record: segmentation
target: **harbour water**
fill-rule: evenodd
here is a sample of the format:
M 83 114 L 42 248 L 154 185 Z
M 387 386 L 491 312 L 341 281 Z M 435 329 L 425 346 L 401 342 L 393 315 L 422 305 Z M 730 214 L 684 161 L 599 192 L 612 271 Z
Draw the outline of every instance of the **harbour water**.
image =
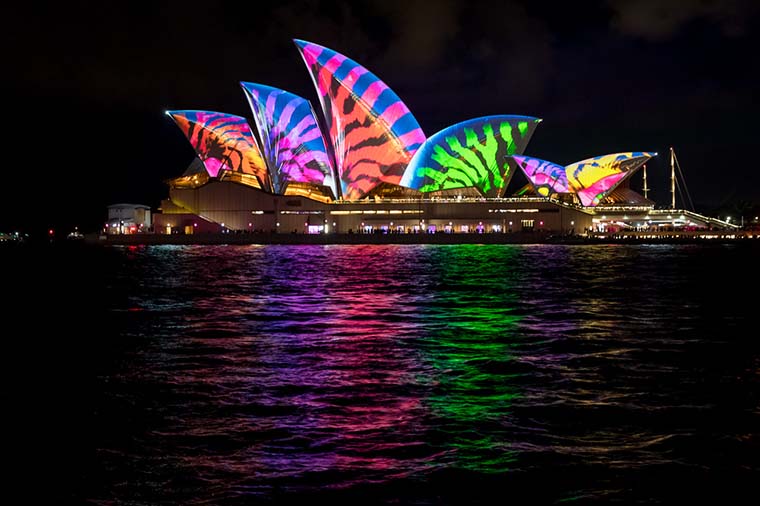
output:
M 60 502 L 100 504 L 211 504 L 304 503 L 321 500 L 351 504 L 397 503 L 431 504 L 515 502 L 678 503 L 705 499 L 733 505 L 752 501 L 760 469 L 760 343 L 757 337 L 758 246 L 751 245 L 378 245 L 94 247 L 80 244 L 46 248 L 20 247 L 3 251 L 5 349 L 3 369 L 4 433 L 8 436 L 9 484 L 21 487 L 29 502 L 41 493 Z

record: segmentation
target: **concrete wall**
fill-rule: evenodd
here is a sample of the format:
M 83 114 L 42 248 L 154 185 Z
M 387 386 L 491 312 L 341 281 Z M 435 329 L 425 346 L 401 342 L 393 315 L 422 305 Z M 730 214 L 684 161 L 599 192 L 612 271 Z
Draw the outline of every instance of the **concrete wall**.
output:
M 580 233 L 592 226 L 591 214 L 582 210 L 538 199 L 507 199 L 497 200 L 475 199 L 449 200 L 369 200 L 360 202 L 324 204 L 304 197 L 272 195 L 234 182 L 212 182 L 196 189 L 171 189 L 170 198 L 174 204 L 209 221 L 221 224 L 232 230 L 290 233 L 305 233 L 318 230 L 324 233 L 372 232 L 381 230 L 399 232 L 450 231 L 458 233 L 482 231 L 483 233 L 533 231 L 561 234 Z

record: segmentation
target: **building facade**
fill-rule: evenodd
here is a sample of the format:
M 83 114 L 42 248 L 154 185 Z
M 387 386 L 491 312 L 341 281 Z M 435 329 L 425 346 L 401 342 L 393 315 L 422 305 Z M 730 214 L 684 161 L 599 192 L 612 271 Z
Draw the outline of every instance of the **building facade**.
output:
M 520 115 L 492 115 L 462 121 L 428 137 L 401 99 L 372 72 L 340 53 L 314 43 L 298 40 L 294 41 L 313 80 L 320 103 L 325 131 L 309 101 L 287 91 L 247 81 L 240 84 L 252 111 L 254 129 L 244 117 L 212 111 L 182 110 L 167 112 L 187 138 L 199 158 L 183 175 L 171 181 L 169 198 L 164 200 L 155 221 L 156 232 L 190 234 L 231 231 L 283 233 L 506 233 L 537 231 L 555 234 L 579 234 L 616 227 L 652 226 L 654 204 L 629 188 L 629 177 L 657 153 L 633 151 L 596 156 L 566 166 L 522 155 L 541 119 Z M 508 196 L 507 189 L 516 173 L 522 173 L 529 184 Z M 698 224 L 692 216 L 683 224 Z
M 107 220 L 105 224 L 104 231 L 109 234 L 128 234 L 146 232 L 150 230 L 152 226 L 151 208 L 148 206 L 137 204 L 120 203 L 111 205 L 107 207 Z

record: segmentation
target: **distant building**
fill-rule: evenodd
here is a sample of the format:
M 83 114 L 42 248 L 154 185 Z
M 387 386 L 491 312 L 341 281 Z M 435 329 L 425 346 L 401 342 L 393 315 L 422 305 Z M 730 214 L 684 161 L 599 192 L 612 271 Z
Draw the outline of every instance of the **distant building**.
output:
M 141 232 L 145 232 L 152 227 L 151 208 L 148 206 L 137 204 L 120 203 L 108 206 L 108 216 L 105 228 L 108 234 L 131 234 Z

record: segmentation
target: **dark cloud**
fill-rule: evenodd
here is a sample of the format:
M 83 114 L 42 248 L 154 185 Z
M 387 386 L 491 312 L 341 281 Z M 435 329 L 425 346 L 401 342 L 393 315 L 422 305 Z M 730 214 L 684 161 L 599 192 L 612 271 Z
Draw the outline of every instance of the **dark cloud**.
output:
M 757 12 L 757 2 L 749 0 L 608 0 L 608 5 L 613 11 L 613 28 L 627 34 L 641 37 L 650 40 L 660 40 L 673 36 L 681 27 L 694 20 L 705 20 L 719 26 L 724 34 L 730 36 L 738 36 L 744 34 L 747 27 L 746 21 L 751 14 Z
M 432 4 L 428 2 L 393 1 L 377 11 L 388 16 L 392 27 L 387 48 L 379 59 L 378 74 L 397 90 L 419 118 L 424 130 L 432 133 L 454 122 L 481 115 L 503 113 L 518 113 L 531 114 L 533 106 L 545 96 L 550 77 L 553 58 L 552 38 L 545 22 L 526 10 L 522 3 L 514 1 L 494 2 L 444 2 Z
M 394 64 L 425 71 L 432 66 L 442 63 L 447 53 L 450 43 L 459 35 L 461 14 L 455 0 L 443 0 L 433 3 L 426 0 L 391 0 L 376 7 L 375 11 L 379 17 L 387 17 L 390 30 L 389 44 L 384 55 L 385 60 Z
M 463 120 L 488 114 L 525 114 L 545 118 L 528 147 L 528 154 L 564 163 L 617 150 L 665 150 L 675 145 L 696 198 L 720 200 L 731 194 L 759 200 L 757 173 L 746 164 L 746 153 L 754 149 L 754 119 L 760 114 L 755 99 L 756 46 L 760 45 L 756 3 L 737 1 L 602 0 L 548 5 L 527 0 L 483 1 L 473 0 L 348 2 L 333 0 L 222 3 L 167 0 L 149 5 L 127 2 L 56 2 L 44 8 L 17 2 L 8 6 L 0 42 L 5 46 L 4 82 L 15 102 L 25 105 L 25 113 L 14 117 L 15 132 L 44 132 L 34 146 L 45 146 L 45 160 L 30 158 L 38 153 L 26 149 L 10 153 L 5 160 L 10 167 L 31 167 L 36 177 L 53 177 L 62 167 L 56 160 L 76 161 L 76 167 L 52 185 L 35 189 L 35 198 L 50 208 L 76 201 L 76 215 L 98 218 L 104 204 L 125 200 L 157 205 L 166 190 L 162 181 L 181 172 L 193 157 L 192 148 L 161 112 L 165 109 L 207 109 L 251 116 L 237 82 L 243 79 L 283 88 L 310 99 L 319 111 L 315 90 L 291 39 L 302 38 L 337 50 L 369 68 L 400 95 L 428 134 Z M 0 224 L 28 218 L 17 214 L 29 206 L 24 192 L 12 192 L 0 202 Z M 29 171 L 13 170 L 5 178 L 8 189 L 28 184 Z M 715 159 L 741 183 L 714 184 Z M 667 171 L 652 164 L 650 185 L 660 187 L 655 179 Z M 39 223 L 50 219 L 40 210 Z
M 519 2 L 501 2 L 481 11 L 471 27 L 472 32 L 481 35 L 476 45 L 478 57 L 486 69 L 484 82 L 479 91 L 487 96 L 490 93 L 502 95 L 502 100 L 512 104 L 512 108 L 531 107 L 544 98 L 547 87 L 551 80 L 554 52 L 551 35 L 545 22 L 527 11 Z
M 319 44 L 365 56 L 374 46 L 360 13 L 350 3 L 297 1 L 295 2 L 277 2 L 270 10 L 262 10 L 260 24 L 262 33 L 255 37 L 257 45 L 270 46 L 266 41 L 281 41 L 287 44 L 288 50 L 295 51 L 290 38 L 305 39 Z

